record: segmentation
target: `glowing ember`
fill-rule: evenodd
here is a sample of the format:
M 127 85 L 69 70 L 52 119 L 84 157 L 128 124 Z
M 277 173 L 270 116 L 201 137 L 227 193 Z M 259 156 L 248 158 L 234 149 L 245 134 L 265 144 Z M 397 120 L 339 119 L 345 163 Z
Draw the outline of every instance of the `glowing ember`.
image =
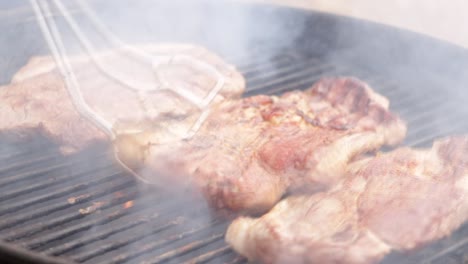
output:
M 84 194 L 74 197 L 69 197 L 67 200 L 68 203 L 70 204 L 74 204 L 80 201 L 90 197 L 90 195 L 88 194 Z
M 132 200 L 125 202 L 123 205 L 124 208 L 127 209 L 133 207 L 134 203 L 133 200 Z

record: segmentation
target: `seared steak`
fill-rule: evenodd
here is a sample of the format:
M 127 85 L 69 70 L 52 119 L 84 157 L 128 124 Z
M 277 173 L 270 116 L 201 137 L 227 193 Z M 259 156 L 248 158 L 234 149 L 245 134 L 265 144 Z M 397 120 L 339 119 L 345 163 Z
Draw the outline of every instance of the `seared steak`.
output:
M 406 131 L 404 123 L 396 116 L 389 112 L 387 100 L 370 89 L 365 83 L 353 78 L 330 78 L 321 80 L 307 91 L 292 91 L 279 96 L 266 96 L 262 95 L 236 100 L 226 100 L 214 106 L 206 121 L 195 136 L 186 140 L 175 140 L 162 128 L 140 128 L 144 133 L 122 134 L 116 141 L 117 151 L 121 160 L 147 181 L 165 186 L 193 186 L 204 195 L 213 207 L 238 211 L 262 212 L 270 208 L 288 191 L 314 191 L 327 188 L 342 177 L 349 162 L 357 155 L 379 149 L 383 144 L 392 145 L 402 141 Z
M 270 212 L 259 218 L 242 217 L 235 220 L 228 229 L 226 240 L 237 251 L 252 260 L 258 260 L 264 263 L 376 263 L 392 250 L 408 251 L 448 235 L 468 219 L 468 136 L 443 139 L 435 142 L 432 149 L 422 150 L 403 148 L 371 158 L 358 161 L 349 167 L 348 177 L 330 191 L 317 193 L 313 195 L 291 196 L 278 203 Z

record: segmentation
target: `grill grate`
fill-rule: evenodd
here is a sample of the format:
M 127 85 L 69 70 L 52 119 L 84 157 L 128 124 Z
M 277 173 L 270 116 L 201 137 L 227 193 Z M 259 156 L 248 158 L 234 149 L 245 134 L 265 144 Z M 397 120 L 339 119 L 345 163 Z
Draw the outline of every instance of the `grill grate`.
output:
M 189 202 L 170 194 L 140 185 L 113 163 L 107 146 L 96 146 L 81 153 L 64 158 L 50 142 L 42 138 L 18 142 L 6 136 L 0 142 L 3 147 L 0 152 L 0 239 L 48 256 L 56 256 L 66 260 L 82 263 L 242 263 L 246 260 L 235 254 L 222 240 L 228 223 L 217 218 L 201 203 Z M 322 76 L 339 75 L 355 75 L 370 83 L 378 91 L 390 99 L 393 110 L 400 113 L 409 124 L 409 134 L 405 143 L 412 146 L 426 146 L 436 137 L 459 132 L 468 132 L 468 126 L 462 122 L 455 122 L 466 115 L 457 102 L 451 101 L 436 87 L 425 87 L 428 97 L 421 101 L 419 89 L 413 89 L 391 82 L 373 72 L 354 69 L 327 63 L 316 58 L 285 54 L 276 58 L 253 61 L 240 60 L 237 64 L 246 78 L 249 89 L 247 95 L 263 93 L 279 93 L 289 90 L 307 88 Z M 411 261 L 433 256 L 432 263 L 448 263 L 444 260 L 466 257 L 461 253 L 467 246 L 468 227 L 462 229 L 453 236 L 415 253 Z M 387 258 L 387 263 L 400 262 L 408 257 L 394 254 Z

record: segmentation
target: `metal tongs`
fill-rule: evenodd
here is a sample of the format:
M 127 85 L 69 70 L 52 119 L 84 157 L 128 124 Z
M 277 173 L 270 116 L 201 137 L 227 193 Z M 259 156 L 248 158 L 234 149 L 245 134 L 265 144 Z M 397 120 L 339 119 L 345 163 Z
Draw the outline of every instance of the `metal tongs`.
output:
M 147 66 L 154 74 L 155 82 L 149 82 L 145 80 L 131 80 L 121 77 L 121 73 L 114 71 L 113 67 L 99 58 L 96 47 L 82 28 L 72 15 L 68 7 L 60 0 L 30 0 L 40 27 L 54 58 L 63 77 L 69 94 L 77 110 L 80 114 L 107 134 L 114 141 L 117 135 L 113 124 L 101 116 L 88 105 L 82 94 L 81 88 L 68 57 L 63 35 L 60 31 L 56 18 L 63 17 L 70 30 L 77 39 L 90 59 L 105 76 L 121 83 L 123 87 L 136 93 L 140 98 L 151 92 L 168 91 L 178 95 L 200 110 L 200 115 L 181 139 L 188 139 L 195 135 L 209 114 L 209 106 L 215 97 L 223 87 L 225 82 L 223 75 L 214 67 L 189 55 L 179 54 L 161 54 L 155 55 L 138 49 L 126 44 L 113 34 L 84 0 L 78 0 L 74 1 L 82 14 L 89 20 L 98 33 L 112 45 L 118 47 L 123 56 L 133 59 Z M 210 91 L 203 98 L 183 88 L 172 85 L 157 70 L 164 65 L 169 65 L 174 63 L 189 65 L 214 77 L 216 82 Z M 118 161 L 127 169 L 137 176 L 134 172 L 116 156 Z M 55 14 L 52 13 L 51 7 L 54 7 Z

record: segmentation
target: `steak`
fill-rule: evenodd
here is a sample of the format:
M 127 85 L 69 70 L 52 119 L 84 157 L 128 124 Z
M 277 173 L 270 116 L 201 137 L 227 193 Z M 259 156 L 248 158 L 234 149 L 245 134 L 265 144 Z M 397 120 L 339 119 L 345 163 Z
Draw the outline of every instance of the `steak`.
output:
M 348 176 L 331 190 L 310 195 L 291 196 L 278 203 L 271 211 L 259 218 L 241 217 L 235 220 L 227 230 L 226 241 L 238 252 L 252 260 L 257 260 L 263 263 L 377 263 L 391 250 L 402 251 L 409 251 L 450 234 L 468 219 L 468 135 L 437 140 L 431 149 L 418 149 L 402 148 L 383 154 L 357 161 L 349 167 Z
M 226 100 L 213 106 L 208 117 L 198 132 L 192 138 L 184 140 L 174 140 L 163 128 L 143 128 L 149 123 L 128 125 L 132 127 L 142 126 L 143 133 L 121 134 L 115 142 L 119 158 L 139 176 L 148 182 L 164 186 L 195 187 L 195 191 L 201 192 L 212 207 L 240 212 L 263 212 L 269 209 L 287 192 L 305 191 L 310 192 L 328 188 L 339 180 L 344 173 L 349 162 L 358 155 L 379 149 L 383 145 L 395 145 L 405 137 L 406 126 L 399 118 L 388 110 L 388 101 L 373 91 L 363 82 L 353 78 L 326 78 L 319 81 L 312 87 L 304 91 L 292 91 L 279 96 L 270 96 L 260 95 L 242 99 Z
M 199 117 L 201 112 L 180 97 L 168 92 L 159 91 L 142 96 L 130 91 L 119 82 L 103 75 L 87 58 L 75 57 L 71 60 L 85 99 L 93 109 L 112 124 L 117 136 L 113 141 L 116 155 L 121 164 L 135 175 L 146 182 L 177 190 L 190 191 L 203 195 L 212 207 L 237 212 L 262 212 L 272 207 L 286 192 L 315 191 L 327 188 L 340 179 L 349 162 L 358 155 L 379 149 L 382 145 L 395 145 L 405 137 L 406 126 L 398 117 L 390 112 L 387 99 L 373 91 L 366 83 L 353 78 L 328 78 L 321 80 L 307 91 L 292 91 L 279 96 L 260 95 L 248 98 L 238 99 L 244 89 L 244 79 L 234 68 L 202 48 L 180 45 L 141 47 L 154 54 L 183 53 L 207 62 L 217 68 L 226 79 L 225 85 L 209 109 L 207 119 L 193 137 L 181 139 Z M 21 133 L 25 131 L 38 130 L 58 143 L 63 153 L 73 153 L 98 141 L 111 141 L 109 137 L 78 113 L 66 90 L 65 85 L 52 60 L 44 57 L 34 59 L 14 76 L 11 85 L 0 88 L 0 112 L 2 116 L 0 130 Z M 215 85 L 216 79 L 205 72 L 184 63 L 176 63 L 158 70 L 175 86 L 180 86 L 201 98 Z M 98 54 L 100 60 L 113 62 L 122 70 L 136 75 L 135 69 L 142 69 L 121 57 L 117 50 Z
M 48 57 L 33 57 L 12 79 L 11 84 L 0 87 L 0 131 L 7 131 L 19 134 L 25 134 L 31 130 L 39 131 L 54 140 L 65 154 L 73 153 L 91 145 L 96 141 L 109 141 L 108 136 L 86 119 L 79 115 L 65 87 L 65 83 L 53 59 Z M 143 97 L 129 90 L 121 83 L 104 75 L 88 57 L 80 56 L 72 56 L 70 60 L 79 83 L 85 100 L 91 108 L 111 124 L 115 124 L 123 120 L 160 119 L 181 120 L 198 109 L 177 95 L 166 91 L 148 92 Z M 164 45 L 149 45 L 132 47 L 154 55 L 169 54 L 180 54 L 190 56 L 204 62 L 216 68 L 225 78 L 224 87 L 214 101 L 220 101 L 226 98 L 237 98 L 243 93 L 245 86 L 244 78 L 234 67 L 226 63 L 217 56 L 203 48 L 189 45 L 173 44 Z M 204 97 L 214 86 L 216 82 L 215 77 L 187 63 L 175 63 L 169 66 L 158 69 L 172 85 L 182 87 L 199 97 Z M 119 50 L 112 50 L 97 54 L 99 61 L 113 65 L 117 65 L 114 70 L 127 73 L 128 79 L 137 74 L 143 74 L 145 79 L 153 80 L 152 72 L 135 72 L 143 67 Z

